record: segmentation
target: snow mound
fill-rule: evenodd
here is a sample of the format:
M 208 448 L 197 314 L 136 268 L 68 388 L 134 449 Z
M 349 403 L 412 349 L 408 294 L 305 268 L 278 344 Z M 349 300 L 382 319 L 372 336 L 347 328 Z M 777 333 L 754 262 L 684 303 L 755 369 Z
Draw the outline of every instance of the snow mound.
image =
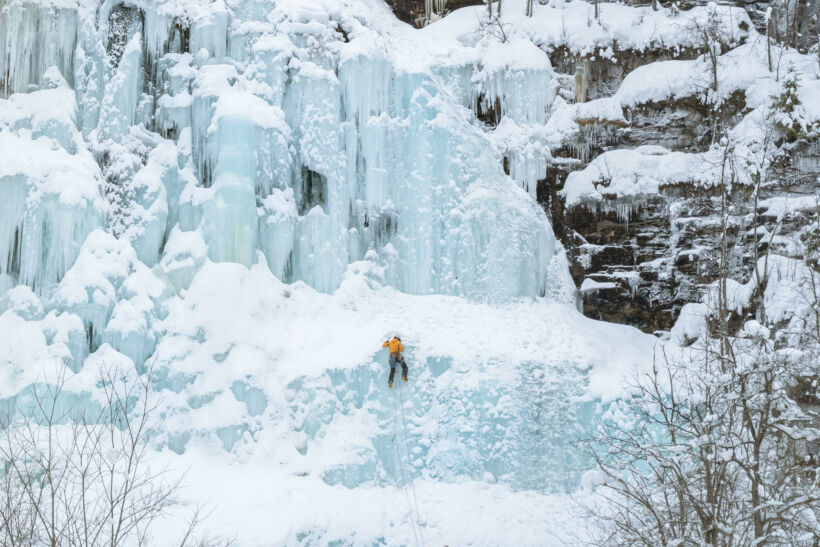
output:
M 685 183 L 708 184 L 711 180 L 711 172 L 703 169 L 705 159 L 702 154 L 691 154 L 680 152 L 670 152 L 660 147 L 638 147 L 633 150 L 624 149 L 608 151 L 598 156 L 582 170 L 570 173 L 561 192 L 569 208 L 584 205 L 594 207 L 605 200 L 632 200 L 657 194 L 661 187 Z

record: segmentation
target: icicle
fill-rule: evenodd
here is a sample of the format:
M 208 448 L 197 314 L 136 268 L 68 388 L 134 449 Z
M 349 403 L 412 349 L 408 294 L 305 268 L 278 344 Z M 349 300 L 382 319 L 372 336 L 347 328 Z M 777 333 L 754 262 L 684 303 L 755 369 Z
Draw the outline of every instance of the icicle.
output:
M 148 67 L 155 68 L 157 63 L 163 54 L 167 53 L 171 37 L 171 33 L 174 22 L 173 18 L 155 9 L 149 9 L 144 12 L 144 21 L 143 28 L 146 59 Z
M 250 120 L 236 116 L 227 116 L 219 119 L 215 136 L 218 153 L 214 170 L 214 181 L 210 198 L 203 203 L 203 234 L 209 250 L 209 257 L 215 261 L 230 261 L 249 266 L 254 262 L 257 246 L 258 228 L 254 178 L 255 174 L 255 126 Z
M 89 232 L 103 223 L 103 206 L 100 193 L 102 184 L 98 166 L 86 149 L 76 149 L 74 154 L 57 145 L 57 141 L 42 137 L 34 139 L 0 130 L 0 149 L 11 151 L 0 165 L 0 274 L 13 272 L 19 275 L 19 282 L 31 287 L 39 294 L 47 294 L 72 264 L 80 246 Z M 58 138 L 62 133 L 64 142 L 72 147 L 80 146 L 82 141 L 70 121 L 47 120 L 43 127 L 49 127 Z M 68 90 L 68 99 L 63 88 L 38 92 L 34 99 L 73 101 L 73 95 Z M 40 126 L 30 120 L 35 116 L 49 117 L 40 109 L 41 102 L 35 100 L 29 105 L 32 109 L 26 123 L 39 131 Z
M 335 74 L 312 63 L 304 63 L 287 92 L 283 103 L 297 148 L 291 178 L 295 201 L 300 215 L 296 223 L 292 268 L 293 280 L 304 280 L 319 291 L 331 292 L 337 288 L 348 261 L 347 251 L 348 247 L 347 231 L 351 206 L 345 161 L 347 156 L 343 148 L 347 133 L 342 124 L 342 87 Z
M 190 51 L 197 55 L 202 49 L 206 52 L 208 57 L 222 59 L 227 55 L 228 33 L 229 13 L 222 0 L 218 0 L 209 6 L 209 11 L 191 24 L 190 39 Z
M 347 116 L 347 120 L 356 122 L 360 128 L 365 126 L 371 116 L 378 116 L 388 110 L 388 106 L 392 66 L 383 58 L 360 55 L 341 64 L 339 68 L 339 78 L 342 89 L 342 99 Z
M 589 74 L 589 62 L 585 59 L 579 59 L 577 63 L 574 76 L 575 90 L 575 103 L 583 103 L 586 101 L 588 88 Z
M 590 147 L 588 142 L 583 138 L 579 138 L 574 142 L 570 145 L 573 151 L 573 156 L 577 159 L 584 164 L 589 162 Z
M 556 90 L 553 80 L 553 74 L 545 54 L 527 41 L 528 46 L 537 50 L 536 56 L 543 59 L 545 65 L 539 69 L 531 68 L 518 68 L 505 65 L 499 66 L 493 65 L 483 67 L 481 71 L 474 76 L 475 87 L 473 93 L 473 103 L 486 112 L 496 110 L 496 106 L 501 108 L 496 114 L 498 122 L 503 116 L 508 116 L 517 123 L 531 125 L 546 125 L 550 107 L 556 95 Z M 514 62 L 519 54 L 514 48 L 525 47 L 517 42 L 510 45 L 510 57 L 503 62 Z
M 292 189 L 288 188 L 284 190 L 276 190 L 263 201 L 263 216 L 259 219 L 260 247 L 266 257 L 270 271 L 281 280 L 285 281 L 288 266 L 293 248 L 296 224 L 298 215 Z
M 634 198 L 624 197 L 626 198 L 603 199 L 597 203 L 597 209 L 604 213 L 615 213 L 619 221 L 625 223 L 628 231 L 628 224 L 631 219 L 639 210 L 644 200 L 638 198 Z
M 29 85 L 39 85 L 41 77 L 48 67 L 55 64 L 72 87 L 74 80 L 74 52 L 77 39 L 78 17 L 75 9 L 53 6 L 46 3 L 32 2 L 19 2 L 0 8 L 0 71 L 0 98 L 14 93 L 27 91 Z
M 98 126 L 100 110 L 106 81 L 104 60 L 106 56 L 105 50 L 100 39 L 92 17 L 88 17 L 83 23 L 79 36 L 79 42 L 76 52 L 75 87 L 79 112 L 78 124 L 85 138 Z

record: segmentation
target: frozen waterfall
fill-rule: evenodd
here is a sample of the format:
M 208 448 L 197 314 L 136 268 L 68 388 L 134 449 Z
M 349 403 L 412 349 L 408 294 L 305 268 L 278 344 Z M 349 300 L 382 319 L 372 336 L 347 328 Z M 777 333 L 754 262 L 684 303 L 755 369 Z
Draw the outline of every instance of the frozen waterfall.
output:
M 65 404 L 94 405 L 100 395 L 93 375 L 100 364 L 156 374 L 153 388 L 163 396 L 161 423 L 151 441 L 161 457 L 189 458 L 209 484 L 206 464 L 225 458 L 262 468 L 271 514 L 283 514 L 302 488 L 325 500 L 346 500 L 348 490 L 364 492 L 369 504 L 400 491 L 404 471 L 426 482 L 421 494 L 436 503 L 452 486 L 479 500 L 506 499 L 510 508 L 549 505 L 549 496 L 573 490 L 587 464 L 573 445 L 576 432 L 594 422 L 613 378 L 606 367 L 631 368 L 652 342 L 628 329 L 607 329 L 577 313 L 566 257 L 534 192 L 550 157 L 547 130 L 558 88 L 548 58 L 532 42 L 514 41 L 490 58 L 469 45 L 451 59 L 437 58 L 413 29 L 399 23 L 381 0 L 76 0 L 9 0 L 0 7 L 0 381 L 0 401 L 22 414 L 32 411 L 32 388 L 53 370 L 70 371 Z M 397 410 L 386 384 L 386 353 L 379 348 L 387 331 L 405 334 L 412 380 L 405 388 L 409 447 L 405 459 L 397 458 L 391 433 Z M 295 524 L 259 517 L 281 543 L 346 541 L 359 531 L 326 526 L 327 504 Z M 377 530 L 361 541 L 410 542 L 403 536 Z M 477 115 L 491 109 L 499 126 L 490 130 Z M 622 352 L 624 338 L 641 350 Z M 248 543 L 269 541 L 262 531 Z
M 78 113 L 29 128 L 30 122 L 6 121 L 5 146 L 26 150 L 17 140 L 47 138 L 74 143 L 63 155 L 84 172 L 71 185 L 87 187 L 83 204 L 41 198 L 38 207 L 49 208 L 48 218 L 60 219 L 59 239 L 53 240 L 22 203 L 48 175 L 5 165 L 2 190 L 4 207 L 11 208 L 0 226 L 0 268 L 44 294 L 64 275 L 89 230 L 107 223 L 116 235 L 130 240 L 142 262 L 150 266 L 158 262 L 172 229 L 202 232 L 210 260 L 254 264 L 260 249 L 273 273 L 286 282 L 302 280 L 324 293 L 336 290 L 349 263 L 368 257 L 387 268 L 386 282 L 400 290 L 418 294 L 450 294 L 496 299 L 545 295 L 550 281 L 547 271 L 556 247 L 552 232 L 540 207 L 509 183 L 489 139 L 469 122 L 473 114 L 455 101 L 427 68 L 407 66 L 390 56 L 387 40 L 355 18 L 316 12 L 287 1 L 263 10 L 264 3 L 231 10 L 221 2 L 204 4 L 192 12 L 173 2 L 105 3 L 97 13 L 87 4 L 75 10 L 46 10 L 43 2 L 14 0 L 0 15 L 0 27 L 22 29 L 0 44 L 6 102 L 23 103 L 20 116 L 31 116 L 47 98 L 34 104 L 37 94 L 57 93 L 64 110 Z M 475 84 L 486 101 L 499 101 L 512 119 L 541 124 L 547 116 L 550 72 L 548 65 L 509 75 L 483 67 L 488 76 Z M 22 95 L 12 93 L 54 81 L 55 90 Z M 47 25 L 60 37 L 56 42 L 38 39 Z M 531 89 L 543 90 L 537 102 L 524 98 Z M 45 246 L 52 260 L 32 262 Z M 68 88 L 75 82 L 76 103 Z M 92 153 L 102 170 L 89 161 Z

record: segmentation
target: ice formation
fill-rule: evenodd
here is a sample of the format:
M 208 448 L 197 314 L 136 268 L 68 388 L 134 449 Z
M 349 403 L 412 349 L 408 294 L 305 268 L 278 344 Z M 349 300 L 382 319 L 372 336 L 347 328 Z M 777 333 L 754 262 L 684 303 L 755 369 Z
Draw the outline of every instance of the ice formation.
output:
M 286 2 L 269 12 L 256 3 L 235 10 L 220 3 L 187 7 L 176 3 L 106 4 L 98 14 L 88 5 L 50 10 L 47 3 L 18 0 L 2 9 L 3 28 L 20 27 L 3 42 L 3 150 L 20 150 L 2 165 L 4 221 L 0 231 L 0 273 L 8 273 L 47 296 L 73 262 L 88 232 L 102 226 L 130 242 L 142 262 L 151 267 L 159 261 L 172 230 L 202 232 L 210 260 L 254 264 L 260 249 L 273 273 L 287 282 L 302 280 L 324 293 L 337 289 L 347 265 L 367 256 L 387 267 L 387 284 L 417 294 L 440 293 L 495 299 L 544 295 L 548 288 L 547 268 L 556 246 L 545 216 L 531 200 L 508 185 L 489 139 L 469 124 L 470 113 L 453 107 L 449 92 L 425 66 L 414 66 L 391 50 L 390 39 L 337 10 L 317 11 Z M 514 123 L 537 125 L 546 122 L 553 93 L 549 61 L 529 41 L 521 40 L 484 61 L 473 78 L 472 101 L 500 105 L 500 114 Z M 513 177 L 532 193 L 549 150 L 545 146 L 512 155 Z M 49 48 L 27 47 L 47 26 L 60 37 Z M 33 85 L 41 90 L 21 95 Z
M 0 274 L 11 274 L 42 295 L 48 293 L 74 261 L 80 246 L 89 232 L 104 223 L 105 203 L 102 197 L 102 180 L 99 167 L 83 142 L 74 122 L 76 107 L 74 95 L 56 69 L 50 69 L 43 75 L 44 89 L 28 94 L 14 94 L 0 106 L 0 146 L 4 153 L 0 168 L 0 258 Z
M 431 65 L 431 52 L 403 50 L 408 34 L 380 4 L 369 18 L 358 15 L 362 2 L 114 2 L 56 5 L 47 1 L 15 0 L 0 9 L 0 151 L 0 329 L 14 333 L 20 344 L 0 344 L 5 397 L 22 413 L 31 402 L 27 388 L 61 365 L 74 373 L 66 396 L 78 404 L 94 404 L 93 368 L 114 365 L 157 372 L 156 390 L 168 398 L 156 447 L 185 455 L 212 441 L 229 453 L 244 454 L 263 436 L 281 439 L 274 443 L 316 474 L 324 488 L 403 485 L 400 469 L 437 482 L 501 482 L 509 489 L 561 492 L 572 488 L 581 467 L 565 433 L 589 419 L 595 404 L 556 397 L 557 390 L 585 396 L 591 381 L 585 371 L 533 353 L 512 357 L 504 344 L 486 344 L 466 362 L 431 333 L 419 333 L 412 356 L 416 392 L 407 391 L 413 461 L 397 459 L 390 437 L 390 403 L 383 390 L 379 329 L 396 318 L 385 312 L 404 302 L 403 329 L 415 330 L 425 305 L 435 310 L 425 328 L 444 321 L 448 308 L 463 316 L 447 329 L 454 339 L 473 312 L 491 313 L 489 302 L 527 311 L 532 333 L 546 300 L 573 311 L 575 295 L 565 259 L 545 215 L 531 196 L 550 150 L 545 142 L 511 157 L 512 179 L 504 174 L 498 143 L 474 123 L 476 109 L 498 105 L 498 114 L 528 134 L 547 122 L 555 89 L 548 58 L 525 39 L 459 75 L 459 86 L 451 87 Z M 346 428 L 359 431 L 341 453 L 336 447 Z M 542 391 L 524 379 L 553 377 Z M 490 339 L 490 321 L 473 327 Z M 473 379 L 460 387 L 456 380 L 469 370 Z

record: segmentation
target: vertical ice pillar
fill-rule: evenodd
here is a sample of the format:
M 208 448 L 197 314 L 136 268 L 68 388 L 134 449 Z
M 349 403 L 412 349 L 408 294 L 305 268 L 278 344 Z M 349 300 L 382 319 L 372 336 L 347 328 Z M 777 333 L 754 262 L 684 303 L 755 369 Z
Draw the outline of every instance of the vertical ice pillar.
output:
M 283 111 L 247 90 L 252 86 L 229 65 L 209 65 L 201 69 L 195 84 L 192 122 L 193 146 L 193 160 L 202 185 L 209 189 L 201 195 L 202 227 L 210 258 L 216 261 L 233 261 L 249 266 L 255 258 L 259 234 L 257 205 L 275 190 L 285 188 L 290 177 L 291 160 L 289 146 L 290 134 Z M 271 243 L 270 233 L 263 233 L 264 243 Z
M 296 225 L 291 278 L 303 280 L 321 292 L 331 292 L 338 287 L 347 264 L 348 238 L 347 232 L 350 202 L 345 176 L 344 133 L 341 124 L 341 94 L 339 82 L 334 73 L 305 62 L 285 95 L 284 108 L 297 150 L 297 160 L 293 168 L 294 197 L 299 215 Z
M 74 123 L 74 95 L 58 74 L 49 74 L 49 81 L 56 87 L 27 94 L 16 94 L 6 101 L 0 99 L 0 108 L 15 117 L 10 127 L 0 131 L 0 150 L 9 151 L 0 162 L 0 274 L 12 273 L 19 282 L 32 288 L 39 294 L 49 294 L 55 284 L 72 264 L 87 233 L 103 224 L 104 207 L 101 195 L 102 183 L 99 167 L 85 147 Z M 66 105 L 64 110 L 43 107 L 55 104 Z M 12 108 L 4 108 L 6 102 L 14 104 Z
M 239 79 L 239 75 L 233 66 L 221 64 L 203 66 L 197 72 L 193 83 L 191 113 L 191 153 L 196 177 L 200 182 L 202 186 L 209 187 L 213 179 L 213 170 L 215 166 L 216 156 L 215 142 L 210 136 L 212 132 L 211 124 L 214 111 L 214 106 L 221 93 Z
M 514 39 L 497 47 L 492 55 L 485 56 L 480 67 L 473 76 L 473 100 L 474 108 L 494 117 L 494 121 L 499 125 L 497 139 L 504 156 L 510 161 L 510 174 L 517 183 L 535 198 L 537 182 L 546 176 L 546 166 L 551 156 L 543 136 L 542 128 L 547 122 L 550 110 L 557 93 L 557 85 L 548 55 L 528 40 Z
M 192 96 L 190 92 L 190 82 L 194 78 L 195 72 L 191 65 L 193 59 L 190 54 L 169 53 L 162 56 L 157 64 L 159 74 L 158 78 L 163 84 L 164 94 L 160 96 L 157 102 L 156 126 L 162 134 L 169 138 L 177 139 L 184 129 L 192 127 Z
M 365 126 L 372 115 L 377 117 L 388 110 L 390 95 L 390 86 L 392 74 L 392 68 L 389 62 L 380 56 L 374 56 L 358 55 L 341 63 L 338 70 L 346 116 L 346 120 L 355 122 L 359 127 Z
M 87 17 L 83 22 L 79 31 L 78 44 L 76 51 L 75 72 L 74 76 L 79 114 L 79 126 L 85 138 L 97 127 L 105 84 L 105 50 L 95 25 L 95 17 Z
M 480 69 L 473 75 L 475 99 L 487 111 L 496 111 L 497 121 L 502 117 L 509 116 L 515 123 L 542 125 L 546 123 L 552 102 L 557 93 L 557 86 L 553 80 L 553 73 L 549 57 L 529 40 L 519 38 L 497 45 L 493 55 L 484 57 Z
M 23 221 L 26 210 L 26 199 L 28 192 L 25 175 L 17 174 L 13 176 L 0 176 L 0 227 L 0 274 L 7 274 L 11 272 L 19 272 L 22 250 L 22 237 Z
M 347 230 L 319 207 L 317 206 L 298 218 L 296 226 L 296 237 L 293 254 L 293 278 L 304 281 L 320 292 L 331 292 L 337 288 L 341 281 L 342 274 L 346 266 Z
M 258 231 L 255 189 L 255 135 L 256 127 L 253 122 L 244 117 L 231 115 L 218 118 L 215 139 L 218 143 L 212 195 L 203 205 L 203 231 L 210 258 L 215 261 L 230 261 L 249 266 L 253 263 L 257 246 L 257 235 Z
M 226 56 L 228 44 L 229 13 L 223 1 L 217 0 L 208 6 L 207 11 L 201 12 L 191 24 L 190 39 L 190 46 L 192 54 L 199 55 L 200 50 L 204 50 L 210 58 L 222 59 Z
M 149 9 L 144 12 L 143 30 L 146 70 L 146 80 L 152 85 L 160 84 L 158 66 L 160 58 L 168 51 L 171 44 L 172 32 L 174 19 L 159 9 Z
M 139 259 L 147 265 L 152 267 L 159 259 L 162 245 L 172 225 L 169 220 L 175 221 L 175 215 L 171 217 L 171 210 L 176 209 L 181 184 L 176 147 L 172 141 L 163 141 L 156 146 L 149 155 L 145 165 L 136 173 L 130 183 L 130 207 L 127 213 L 128 218 L 123 235 L 130 239 Z
M 54 285 L 72 264 L 85 237 L 92 229 L 103 225 L 102 205 L 98 202 L 93 204 L 85 202 L 71 203 L 62 202 L 59 195 L 41 196 L 36 206 L 27 209 L 22 228 L 20 271 L 19 278 L 20 282 L 34 288 L 38 294 L 49 294 Z
M 298 215 L 292 189 L 287 187 L 285 190 L 274 189 L 273 193 L 263 200 L 262 215 L 259 221 L 260 247 L 265 255 L 271 272 L 281 280 L 285 280 L 290 272 L 295 231 Z
M 281 107 L 284 96 L 288 75 L 288 62 L 293 54 L 294 46 L 286 34 L 269 34 L 261 37 L 254 42 L 251 48 L 250 66 L 251 72 L 256 80 L 265 83 L 270 86 L 270 103 Z
M 54 6 L 47 3 L 33 2 L 4 3 L 0 9 L 0 97 L 4 97 L 16 92 L 24 92 L 28 90 L 29 85 L 39 85 L 41 77 L 48 67 L 55 65 L 69 83 L 73 85 L 74 54 L 77 37 L 78 16 L 76 8 Z
M 353 217 L 349 221 L 348 245 L 350 260 L 357 260 L 365 255 L 370 247 L 380 248 L 391 239 L 395 223 L 395 210 L 390 199 L 389 186 L 392 180 L 393 158 L 389 156 L 387 140 L 393 123 L 389 115 L 391 97 L 392 65 L 376 52 L 351 56 L 341 63 L 338 70 L 345 116 L 346 179 Z
M 421 294 L 437 291 L 436 281 L 441 279 L 442 271 L 436 269 L 434 262 L 439 239 L 436 235 L 438 220 L 435 209 L 446 205 L 447 193 L 434 196 L 434 185 L 440 182 L 441 172 L 437 172 L 434 162 L 437 152 L 436 147 L 443 144 L 436 139 L 436 131 L 429 123 L 436 115 L 435 110 L 428 108 L 428 102 L 432 97 L 429 88 L 419 87 L 411 102 L 406 129 L 398 146 L 405 148 L 406 172 L 393 179 L 395 187 L 395 204 L 398 212 L 397 245 L 401 259 L 398 264 L 388 264 L 388 271 L 398 268 L 397 272 L 399 285 L 406 291 Z

